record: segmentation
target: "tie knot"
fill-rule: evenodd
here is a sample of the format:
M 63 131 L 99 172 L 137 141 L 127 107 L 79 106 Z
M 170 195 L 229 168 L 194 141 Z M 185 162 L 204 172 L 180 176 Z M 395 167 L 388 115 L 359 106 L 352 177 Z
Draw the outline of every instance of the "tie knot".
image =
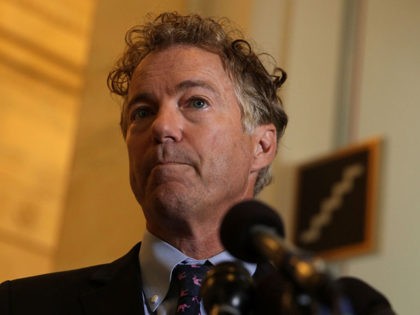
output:
M 188 295 L 198 295 L 202 282 L 210 268 L 210 266 L 206 264 L 180 264 L 175 267 L 174 272 L 175 281 L 180 285 L 181 290 L 188 290 Z

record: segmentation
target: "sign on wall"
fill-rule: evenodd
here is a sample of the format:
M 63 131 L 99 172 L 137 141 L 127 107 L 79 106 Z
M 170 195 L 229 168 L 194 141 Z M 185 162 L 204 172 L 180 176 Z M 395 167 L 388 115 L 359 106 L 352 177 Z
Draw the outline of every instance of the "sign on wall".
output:
M 307 250 L 325 258 L 343 258 L 372 250 L 374 243 L 374 237 L 375 211 L 377 195 L 377 185 L 380 139 L 373 139 L 339 151 L 320 159 L 301 165 L 298 170 L 298 180 L 294 237 L 294 244 L 300 248 Z

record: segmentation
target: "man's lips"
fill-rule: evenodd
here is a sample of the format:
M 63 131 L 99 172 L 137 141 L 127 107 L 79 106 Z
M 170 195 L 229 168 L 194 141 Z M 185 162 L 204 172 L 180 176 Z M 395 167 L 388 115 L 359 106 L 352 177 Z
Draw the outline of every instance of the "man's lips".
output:
M 192 165 L 188 163 L 182 162 L 168 161 L 164 161 L 166 162 L 158 162 L 153 165 L 151 170 L 162 170 L 169 169 L 167 170 L 173 169 L 175 170 L 176 168 L 181 167 L 192 167 Z
M 185 163 L 175 162 L 166 162 L 162 163 L 156 163 L 151 169 L 147 177 L 148 182 L 154 185 L 166 184 L 174 181 L 178 182 L 180 181 L 184 181 L 186 174 L 190 172 L 191 165 Z
M 189 163 L 178 161 L 159 161 L 153 165 L 155 166 L 153 167 L 160 166 L 168 166 L 185 165 L 192 165 Z
M 166 144 L 155 147 L 156 150 L 150 151 L 146 158 L 145 163 L 143 166 L 144 174 L 148 174 L 154 170 L 166 170 L 170 171 L 171 169 L 176 170 L 184 166 L 187 166 L 197 170 L 196 167 L 197 163 L 191 156 L 185 148 L 178 148 L 172 145 Z
M 157 165 L 164 165 L 179 164 L 187 164 L 186 162 L 174 161 L 160 161 L 155 164 Z

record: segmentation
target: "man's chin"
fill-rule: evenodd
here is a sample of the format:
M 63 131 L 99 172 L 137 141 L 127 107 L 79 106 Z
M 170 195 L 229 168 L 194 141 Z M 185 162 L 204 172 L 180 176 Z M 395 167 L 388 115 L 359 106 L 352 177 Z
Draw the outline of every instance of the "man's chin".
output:
M 192 189 L 188 189 L 184 186 L 177 183 L 166 183 L 166 184 L 155 187 L 151 192 L 147 194 L 145 199 L 143 203 L 151 208 L 156 209 L 153 211 L 163 211 L 166 213 L 177 212 L 181 212 L 188 211 L 192 206 L 198 202 L 197 200 L 194 200 L 194 196 L 189 193 Z

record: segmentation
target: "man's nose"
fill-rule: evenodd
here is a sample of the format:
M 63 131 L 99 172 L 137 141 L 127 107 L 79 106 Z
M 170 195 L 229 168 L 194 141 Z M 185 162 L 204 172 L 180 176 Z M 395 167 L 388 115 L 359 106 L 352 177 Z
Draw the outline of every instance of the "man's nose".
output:
M 161 143 L 169 141 L 177 142 L 182 139 L 184 125 L 183 124 L 184 122 L 182 114 L 177 106 L 172 104 L 165 104 L 160 107 L 158 112 L 152 125 L 152 134 L 154 139 L 157 143 Z

